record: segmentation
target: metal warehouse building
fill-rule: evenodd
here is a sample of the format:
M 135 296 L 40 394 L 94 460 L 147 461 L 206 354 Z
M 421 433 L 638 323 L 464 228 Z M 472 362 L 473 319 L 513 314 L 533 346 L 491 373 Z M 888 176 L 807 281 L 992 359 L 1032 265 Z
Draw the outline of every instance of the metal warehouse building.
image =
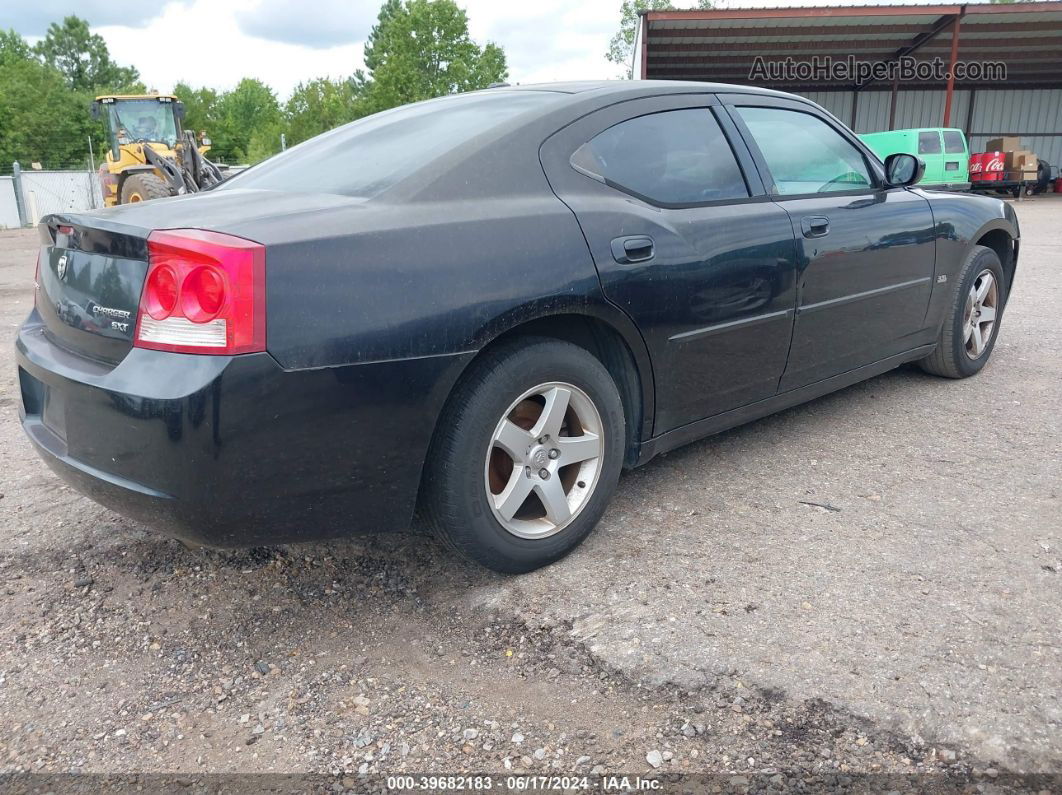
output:
M 1003 4 L 851 6 L 650 11 L 642 15 L 636 54 L 637 73 L 643 78 L 712 81 L 758 85 L 801 94 L 821 104 L 859 133 L 918 127 L 958 127 L 966 132 L 972 152 L 983 151 L 986 140 L 1003 135 L 1019 135 L 1024 145 L 1055 166 L 1062 165 L 1062 1 Z M 879 79 L 807 73 L 809 64 L 850 59 L 866 63 L 928 64 L 940 59 L 951 78 Z M 976 75 L 955 79 L 955 65 L 991 61 L 1006 66 L 1006 80 Z M 778 71 L 766 76 L 765 63 L 788 60 L 805 63 L 801 74 Z

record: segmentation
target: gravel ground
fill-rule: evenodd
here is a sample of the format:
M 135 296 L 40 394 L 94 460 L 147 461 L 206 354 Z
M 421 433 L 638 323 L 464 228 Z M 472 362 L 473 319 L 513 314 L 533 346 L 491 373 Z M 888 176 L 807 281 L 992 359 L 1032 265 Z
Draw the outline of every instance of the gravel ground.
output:
M 407 536 L 229 552 L 186 549 L 99 507 L 62 485 L 37 458 L 19 428 L 11 340 L 30 304 L 35 232 L 0 232 L 0 317 L 4 371 L 0 430 L 0 772 L 323 773 L 346 778 L 367 772 L 712 772 L 771 786 L 844 787 L 850 774 L 941 774 L 938 779 L 1000 789 L 1020 773 L 1062 774 L 1062 399 L 1059 199 L 1046 197 L 1017 204 L 1024 234 L 1018 280 L 991 364 L 977 378 L 953 383 L 906 368 L 670 454 L 623 478 L 616 501 L 589 542 L 557 566 L 519 578 L 502 578 L 465 565 L 428 540 Z M 1060 779 L 1032 778 L 1019 785 L 1055 789 Z

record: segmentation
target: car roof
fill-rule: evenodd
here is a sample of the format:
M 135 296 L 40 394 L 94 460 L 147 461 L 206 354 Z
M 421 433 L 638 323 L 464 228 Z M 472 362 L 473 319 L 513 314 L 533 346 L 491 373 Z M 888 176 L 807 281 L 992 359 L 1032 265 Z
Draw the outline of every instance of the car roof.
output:
M 770 96 L 791 97 L 795 95 L 774 90 L 745 85 L 695 81 L 657 80 L 618 80 L 611 80 L 553 82 L 533 84 L 499 86 L 493 90 L 504 90 L 525 91 L 532 90 L 574 94 L 589 92 L 612 95 L 627 95 L 673 93 L 688 93 L 692 91 L 714 93 L 745 93 Z

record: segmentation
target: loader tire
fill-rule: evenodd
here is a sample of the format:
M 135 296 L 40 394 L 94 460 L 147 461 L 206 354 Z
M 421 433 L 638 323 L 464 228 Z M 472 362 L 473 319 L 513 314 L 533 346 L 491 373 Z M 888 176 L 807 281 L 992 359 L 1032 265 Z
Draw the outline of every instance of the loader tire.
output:
M 121 192 L 121 203 L 125 204 L 146 201 L 170 196 L 171 194 L 167 185 L 164 181 L 154 174 L 149 173 L 133 174 L 124 181 Z

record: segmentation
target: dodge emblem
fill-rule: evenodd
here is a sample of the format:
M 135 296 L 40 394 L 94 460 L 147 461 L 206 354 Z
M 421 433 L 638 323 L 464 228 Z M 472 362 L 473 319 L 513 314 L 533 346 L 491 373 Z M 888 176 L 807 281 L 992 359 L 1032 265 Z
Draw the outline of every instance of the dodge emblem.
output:
M 59 280 L 64 280 L 67 271 L 68 261 L 67 255 L 63 254 L 58 260 L 57 265 L 57 275 Z

